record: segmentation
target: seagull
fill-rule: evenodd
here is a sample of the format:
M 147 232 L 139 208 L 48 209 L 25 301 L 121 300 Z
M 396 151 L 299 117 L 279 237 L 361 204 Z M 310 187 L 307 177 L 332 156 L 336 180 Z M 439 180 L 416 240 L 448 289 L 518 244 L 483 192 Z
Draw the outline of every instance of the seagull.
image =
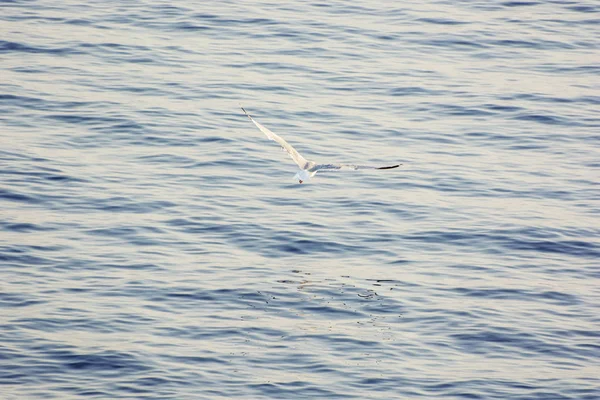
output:
M 277 142 L 290 156 L 300 169 L 300 171 L 293 177 L 301 184 L 315 175 L 318 171 L 335 170 L 350 170 L 373 169 L 384 170 L 397 168 L 403 164 L 390 165 L 392 166 L 377 167 L 360 165 L 338 164 L 318 164 L 312 161 L 307 160 L 301 155 L 288 143 L 282 138 L 265 127 L 253 119 L 245 109 L 240 107 L 257 128 L 265 134 L 268 138 Z

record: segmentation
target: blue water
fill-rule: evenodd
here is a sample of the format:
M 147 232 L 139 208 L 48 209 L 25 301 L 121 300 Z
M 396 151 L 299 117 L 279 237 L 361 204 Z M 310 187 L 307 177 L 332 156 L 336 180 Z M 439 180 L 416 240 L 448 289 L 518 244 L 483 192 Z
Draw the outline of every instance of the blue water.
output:
M 600 6 L 596 1 L 294 1 L 113 1 L 14 1 L 0 1 L 0 391 L 2 399 L 487 399 L 600 399 Z M 307 158 L 329 163 L 405 164 L 397 170 L 320 173 L 303 186 L 292 180 L 297 167 L 241 113 L 240 103 L 263 125 L 282 135 Z

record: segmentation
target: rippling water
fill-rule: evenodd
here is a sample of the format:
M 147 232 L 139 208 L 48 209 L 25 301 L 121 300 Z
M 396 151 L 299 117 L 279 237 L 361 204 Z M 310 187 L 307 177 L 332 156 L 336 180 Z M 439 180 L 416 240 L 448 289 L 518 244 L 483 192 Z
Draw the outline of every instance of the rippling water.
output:
M 406 2 L 130 1 L 14 1 L 0 1 L 0 280 L 0 378 L 2 398 L 271 399 L 600 399 L 600 144 L 599 90 L 600 6 L 595 1 L 410 1 Z M 255 128 L 239 109 L 240 104 L 309 158 L 317 161 L 380 164 L 403 162 L 402 170 L 319 174 L 306 185 L 295 184 L 293 162 Z

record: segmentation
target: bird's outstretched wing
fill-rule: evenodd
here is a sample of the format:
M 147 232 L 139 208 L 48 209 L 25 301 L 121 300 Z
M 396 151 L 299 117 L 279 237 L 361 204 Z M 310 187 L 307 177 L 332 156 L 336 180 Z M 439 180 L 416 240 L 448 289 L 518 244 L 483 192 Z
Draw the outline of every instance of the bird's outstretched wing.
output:
M 253 119 L 247 112 L 243 107 L 241 107 L 244 112 L 248 117 L 257 127 L 260 130 L 270 139 L 276 141 L 290 156 L 298 166 L 302 169 L 307 169 L 315 164 L 308 161 L 301 155 L 288 143 L 282 138 L 265 127 Z
M 374 169 L 381 169 L 379 170 L 399 168 L 398 167 L 403 164 L 400 164 L 389 166 L 379 167 L 359 165 L 341 164 L 316 164 L 311 170 L 317 171 L 338 170 L 351 170 Z

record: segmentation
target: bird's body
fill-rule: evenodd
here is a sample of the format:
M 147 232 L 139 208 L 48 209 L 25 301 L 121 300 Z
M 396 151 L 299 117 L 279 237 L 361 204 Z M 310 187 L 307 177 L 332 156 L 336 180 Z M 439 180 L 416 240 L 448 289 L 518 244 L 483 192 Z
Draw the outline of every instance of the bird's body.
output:
M 242 109 L 248 117 L 268 138 L 277 142 L 290 156 L 298 166 L 300 170 L 295 176 L 299 183 L 303 183 L 316 174 L 319 170 L 348 170 L 371 169 L 391 169 L 399 167 L 402 164 L 382 167 L 377 167 L 357 165 L 337 164 L 316 164 L 315 162 L 307 160 L 295 150 L 292 146 L 279 136 L 263 126 L 252 118 L 242 106 Z

